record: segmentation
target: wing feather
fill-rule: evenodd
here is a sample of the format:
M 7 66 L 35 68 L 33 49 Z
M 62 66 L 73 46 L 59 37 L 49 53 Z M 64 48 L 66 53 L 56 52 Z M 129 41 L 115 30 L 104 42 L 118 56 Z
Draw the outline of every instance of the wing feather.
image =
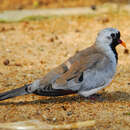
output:
M 72 84 L 74 85 L 72 86 L 79 87 L 80 85 L 79 79 L 82 75 L 82 79 L 84 75 L 83 74 L 87 69 L 91 69 L 95 68 L 96 64 L 102 60 L 103 56 L 102 54 L 98 52 L 94 46 L 92 46 L 86 49 L 81 51 L 74 56 L 69 58 L 67 61 L 62 64 L 51 71 L 45 76 L 40 80 L 40 88 L 43 88 L 49 84 L 52 84 L 52 88 L 57 89 L 66 89 L 66 87 L 69 87 L 71 83 L 70 83 L 73 79 L 74 82 Z
M 86 57 L 80 57 L 80 58 L 79 60 L 74 62 L 71 66 L 69 70 L 68 68 L 68 71 L 64 73 L 59 77 L 57 78 L 55 82 L 59 87 L 67 85 L 68 81 L 75 79 L 75 82 L 79 80 L 79 78 L 83 72 L 87 70 L 87 69 L 91 69 L 95 68 L 97 63 L 101 61 L 99 60 L 102 60 L 103 56 L 101 54 L 97 53 Z

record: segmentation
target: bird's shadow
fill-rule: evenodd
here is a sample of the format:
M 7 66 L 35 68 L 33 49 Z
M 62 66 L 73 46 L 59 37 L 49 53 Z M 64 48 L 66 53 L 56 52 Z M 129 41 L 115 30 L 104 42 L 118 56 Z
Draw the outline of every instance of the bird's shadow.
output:
M 90 102 L 108 102 L 112 103 L 110 102 L 121 101 L 130 101 L 130 93 L 117 91 L 115 92 L 108 93 L 104 92 L 100 94 L 102 95 L 97 96 L 94 100 L 87 98 L 82 97 L 77 95 L 71 96 L 73 95 L 69 96 L 55 97 L 46 98 L 37 100 L 29 101 L 12 102 L 2 102 L 1 100 L 0 105 L 0 106 L 5 105 L 16 105 L 18 106 L 32 104 L 32 105 L 35 104 L 46 104 L 51 103 L 55 104 L 58 103 L 71 102 L 69 103 L 74 102 L 87 102 L 85 101 Z

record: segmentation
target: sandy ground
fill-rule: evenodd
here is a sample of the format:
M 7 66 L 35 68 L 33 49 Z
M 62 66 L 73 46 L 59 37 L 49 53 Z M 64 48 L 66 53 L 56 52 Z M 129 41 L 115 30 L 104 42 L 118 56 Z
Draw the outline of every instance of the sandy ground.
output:
M 83 49 L 91 45 L 95 40 L 98 31 L 106 27 L 114 27 L 118 28 L 121 32 L 122 38 L 126 43 L 129 50 L 130 48 L 130 20 L 130 16 L 125 13 L 107 13 L 101 16 L 98 15 L 94 17 L 87 16 L 63 17 L 53 17 L 42 21 L 13 23 L 0 23 L 0 89 L 0 93 L 14 88 L 17 88 L 23 85 L 31 82 L 40 77 L 44 76 L 50 70 L 63 62 L 68 58 L 73 55 L 78 51 Z M 103 129 L 115 130 L 119 129 L 124 130 L 128 130 L 130 127 L 130 54 L 124 54 L 124 49 L 122 46 L 118 46 L 117 48 L 119 55 L 119 59 L 116 76 L 115 76 L 111 85 L 106 88 L 96 100 L 89 100 L 81 97 L 77 95 L 72 95 L 60 97 L 42 97 L 34 95 L 30 95 L 22 96 L 0 102 L 0 122 L 9 122 L 22 121 L 26 120 L 35 119 L 46 122 L 52 124 L 58 124 L 90 120 L 95 120 L 97 124 L 90 129 Z
M 0 11 L 7 10 L 16 10 L 29 9 L 46 8 L 58 8 L 79 7 L 89 6 L 90 7 L 94 5 L 95 7 L 95 5 L 99 5 L 103 4 L 107 2 L 118 3 L 118 4 L 123 3 L 130 3 L 129 0 L 0 0 Z

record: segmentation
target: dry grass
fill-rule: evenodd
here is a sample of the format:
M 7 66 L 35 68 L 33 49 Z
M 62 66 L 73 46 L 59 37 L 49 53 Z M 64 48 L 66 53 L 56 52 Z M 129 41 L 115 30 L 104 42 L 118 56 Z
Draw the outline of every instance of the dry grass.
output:
M 94 42 L 98 31 L 106 27 L 115 27 L 120 30 L 122 35 L 122 39 L 126 42 L 128 49 L 130 49 L 130 20 L 129 22 L 130 16 L 124 13 L 113 14 L 110 13 L 99 16 L 91 17 L 84 16 L 70 17 L 55 17 L 41 21 L 30 22 L 12 23 L 1 23 L 0 26 L 0 83 L 0 92 L 19 87 L 27 83 L 29 83 L 40 77 L 44 76 L 48 71 L 65 61 L 69 57 L 76 53 L 76 52 L 89 46 Z M 79 96 L 75 95 L 66 96 L 53 98 L 47 97 L 43 97 L 32 95 L 28 95 L 15 98 L 0 102 L 0 122 L 11 122 L 38 119 L 36 120 L 44 121 L 48 123 L 55 124 L 69 123 L 78 121 L 95 120 L 96 124 L 92 129 L 108 129 L 112 130 L 119 129 L 126 129 L 126 130 L 130 128 L 130 117 L 128 113 L 130 112 L 130 54 L 123 54 L 124 48 L 118 45 L 119 60 L 118 67 L 116 75 L 111 84 L 105 91 L 101 93 L 102 95 L 94 101 L 88 100 Z

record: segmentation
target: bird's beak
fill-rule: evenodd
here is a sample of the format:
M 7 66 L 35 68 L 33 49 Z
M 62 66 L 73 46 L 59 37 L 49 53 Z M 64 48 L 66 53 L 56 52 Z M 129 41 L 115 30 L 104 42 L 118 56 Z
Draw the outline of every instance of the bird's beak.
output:
M 126 48 L 126 43 L 121 40 L 117 41 L 123 46 Z

